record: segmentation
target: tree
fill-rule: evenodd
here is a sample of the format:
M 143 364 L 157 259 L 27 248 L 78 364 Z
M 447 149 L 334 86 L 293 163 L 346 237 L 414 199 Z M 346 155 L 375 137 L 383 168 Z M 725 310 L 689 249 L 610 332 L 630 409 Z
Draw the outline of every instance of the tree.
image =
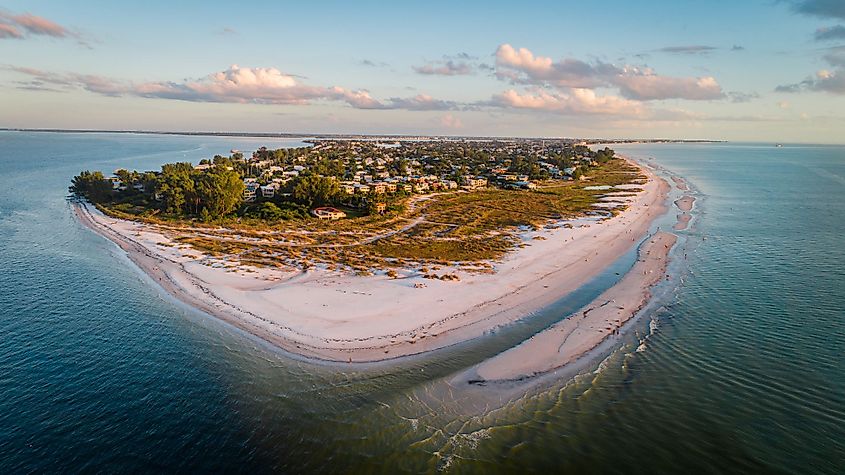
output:
M 169 213 L 178 214 L 189 211 L 185 205 L 189 203 L 194 205 L 194 213 L 197 205 L 194 189 L 194 183 L 191 175 L 194 171 L 193 167 L 190 163 L 180 162 L 181 163 L 166 164 L 162 166 L 162 172 L 156 181 L 156 191 L 162 195 L 164 206 L 164 210 Z
M 211 171 L 197 175 L 195 191 L 196 195 L 203 206 L 214 219 L 231 213 L 243 198 L 244 184 L 236 172 L 223 168 L 217 167 Z
M 106 180 L 102 173 L 98 171 L 93 172 L 87 171 L 83 171 L 72 179 L 72 184 L 69 188 L 69 192 L 78 197 L 84 197 L 94 203 L 106 201 L 111 196 L 112 188 L 110 181 Z
M 132 178 L 132 173 L 125 169 L 119 169 L 115 171 L 115 174 L 124 186 L 131 187 L 133 183 Z
M 309 207 L 330 204 L 340 195 L 340 188 L 336 180 L 330 178 L 313 175 L 301 175 L 296 180 L 293 187 L 293 196 L 295 200 Z
M 178 214 L 184 212 L 187 199 L 186 195 L 193 192 L 193 182 L 189 174 L 182 172 L 168 171 L 162 173 L 158 178 L 156 186 L 157 192 L 161 194 L 165 211 L 169 213 Z

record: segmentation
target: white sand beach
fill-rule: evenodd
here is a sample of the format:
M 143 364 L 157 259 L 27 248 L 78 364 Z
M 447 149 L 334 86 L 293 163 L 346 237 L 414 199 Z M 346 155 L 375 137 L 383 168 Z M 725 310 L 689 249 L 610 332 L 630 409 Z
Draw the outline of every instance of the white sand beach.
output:
M 291 352 L 312 358 L 346 362 L 370 362 L 425 352 L 479 336 L 496 327 L 522 318 L 570 293 L 600 273 L 642 239 L 654 219 L 665 212 L 669 185 L 646 167 L 640 167 L 649 180 L 636 195 L 626 188 L 624 195 L 613 199 L 626 202 L 629 208 L 610 219 L 578 219 L 565 226 L 526 232 L 522 237 L 525 245 L 510 252 L 502 261 L 496 263 L 494 274 L 468 273 L 455 268 L 449 271 L 460 275 L 460 282 L 425 279 L 418 275 L 394 280 L 384 275 L 364 276 L 315 268 L 297 273 L 275 269 L 228 265 L 172 240 L 165 231 L 151 225 L 108 217 L 85 203 L 75 207 L 82 222 L 120 246 L 141 269 L 177 298 Z
M 677 238 L 672 233 L 658 232 L 644 243 L 640 250 L 638 260 L 630 271 L 615 285 L 606 291 L 581 310 L 529 339 L 517 346 L 483 362 L 476 369 L 475 383 L 515 382 L 543 374 L 562 367 L 578 359 L 610 337 L 619 333 L 620 329 L 647 303 L 650 297 L 650 288 L 664 278 L 669 253 Z

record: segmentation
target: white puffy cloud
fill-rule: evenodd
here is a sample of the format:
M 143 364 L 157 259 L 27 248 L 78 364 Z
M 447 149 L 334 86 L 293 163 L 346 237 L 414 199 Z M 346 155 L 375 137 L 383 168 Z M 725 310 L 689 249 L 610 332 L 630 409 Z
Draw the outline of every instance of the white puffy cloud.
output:
M 308 85 L 300 82 L 296 76 L 284 73 L 275 68 L 244 68 L 235 64 L 226 70 L 210 74 L 200 79 L 177 82 L 169 81 L 160 81 L 135 84 L 94 75 L 85 75 L 73 73 L 61 74 L 29 68 L 17 67 L 8 68 L 28 76 L 32 80 L 19 82 L 19 86 L 28 89 L 54 90 L 51 86 L 58 86 L 64 89 L 82 89 L 95 93 L 111 96 L 125 95 L 196 102 L 271 104 L 280 105 L 305 105 L 320 101 L 344 102 L 353 108 L 362 109 L 399 109 L 423 111 L 459 109 L 460 105 L 452 101 L 440 100 L 424 94 L 406 98 L 394 97 L 386 101 L 380 101 L 372 96 L 369 91 L 361 89 L 354 90 L 338 86 L 326 87 Z
M 538 89 L 532 92 L 521 93 L 513 89 L 509 89 L 493 97 L 492 103 L 499 106 L 523 109 L 541 110 L 572 115 L 583 114 L 616 115 L 634 117 L 645 115 L 646 109 L 641 103 L 616 96 L 599 96 L 592 89 L 574 88 L 567 93 L 551 92 L 542 89 Z
M 612 83 L 619 88 L 622 95 L 631 99 L 644 100 L 656 100 L 677 98 L 691 100 L 710 100 L 723 98 L 725 95 L 716 79 L 712 77 L 678 77 L 660 76 L 648 70 L 643 71 L 636 68 L 626 68 L 624 73 L 616 76 L 612 79 Z
M 649 68 L 642 68 L 630 66 L 619 67 L 612 64 L 598 61 L 591 64 L 580 60 L 569 58 L 554 62 L 550 57 L 537 56 L 525 48 L 517 49 L 508 44 L 502 44 L 496 51 L 497 76 L 517 84 L 525 84 L 561 88 L 586 88 L 593 89 L 599 87 L 618 88 L 621 95 L 630 99 L 643 100 L 683 99 L 692 100 L 708 100 L 725 98 L 725 94 L 714 77 L 672 77 L 659 75 Z

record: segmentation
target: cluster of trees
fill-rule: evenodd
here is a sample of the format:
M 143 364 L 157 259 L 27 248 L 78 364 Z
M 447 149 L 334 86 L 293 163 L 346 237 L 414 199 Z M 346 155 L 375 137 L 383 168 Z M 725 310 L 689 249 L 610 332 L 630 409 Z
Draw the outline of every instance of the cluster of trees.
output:
M 190 163 L 163 164 L 161 173 L 157 174 L 148 172 L 142 174 L 125 170 L 119 170 L 115 173 L 122 186 L 123 191 L 114 191 L 112 181 L 105 178 L 101 172 L 84 171 L 73 178 L 69 191 L 76 196 L 84 197 L 95 203 L 106 203 L 126 198 L 136 198 L 140 193 L 147 203 L 158 202 L 157 206 L 163 211 L 170 214 L 194 216 L 206 221 L 230 214 L 240 205 L 243 195 L 244 185 L 238 173 L 225 167 L 218 166 L 202 171 L 196 171 Z
M 591 157 L 597 162 L 601 164 L 601 163 L 605 163 L 610 160 L 614 158 L 615 152 L 614 150 L 607 147 L 603 149 L 593 153 Z
M 292 197 L 298 202 L 308 207 L 318 206 L 322 206 L 336 203 L 341 197 L 342 192 L 337 181 L 327 177 L 310 174 L 306 174 L 297 177 L 293 182 L 292 193 Z
M 518 156 L 513 158 L 508 169 L 511 172 L 524 175 L 528 175 L 529 179 L 534 180 L 542 180 L 550 178 L 547 170 L 540 165 L 537 157 L 531 156 L 527 157 Z
M 164 211 L 173 214 L 181 214 L 197 216 L 205 221 L 227 215 L 233 212 L 241 202 L 244 190 L 244 185 L 238 173 L 223 166 L 216 166 L 203 171 L 195 171 L 191 163 L 163 164 L 162 171 L 156 178 L 155 191 L 161 199 Z
M 298 204 L 290 202 L 283 202 L 279 204 L 270 201 L 266 201 L 249 207 L 245 210 L 244 216 L 257 219 L 261 219 L 267 221 L 273 221 L 299 219 L 308 217 L 308 208 Z
M 113 186 L 110 181 L 108 181 L 100 171 L 91 172 L 86 170 L 73 178 L 71 186 L 69 188 L 70 193 L 78 197 L 85 197 L 93 202 L 102 202 L 108 199 L 111 195 Z

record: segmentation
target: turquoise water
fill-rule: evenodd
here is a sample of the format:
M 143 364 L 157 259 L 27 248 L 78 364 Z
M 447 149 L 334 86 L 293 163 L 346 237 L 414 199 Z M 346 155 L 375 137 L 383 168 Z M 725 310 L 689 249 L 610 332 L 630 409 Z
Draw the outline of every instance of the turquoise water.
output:
M 617 147 L 687 177 L 698 193 L 697 219 L 688 233 L 688 259 L 676 264 L 681 284 L 661 297 L 650 314 L 655 328 L 639 352 L 634 350 L 650 331 L 645 319 L 595 373 L 546 381 L 520 396 L 462 390 L 448 384 L 455 374 L 503 350 L 590 300 L 614 279 L 612 270 L 572 297 L 514 327 L 423 359 L 372 368 L 316 365 L 291 358 L 246 335 L 175 302 L 140 274 L 114 246 L 76 223 L 64 198 L 70 177 L 82 169 L 157 168 L 162 162 L 199 159 L 234 149 L 297 145 L 296 141 L 230 138 L 92 134 L 0 133 L 0 473 L 60 471 L 398 472 L 630 472 L 842 473 L 845 462 L 845 162 L 844 147 L 745 145 L 634 145 Z M 623 270 L 633 256 L 626 256 L 614 270 Z

